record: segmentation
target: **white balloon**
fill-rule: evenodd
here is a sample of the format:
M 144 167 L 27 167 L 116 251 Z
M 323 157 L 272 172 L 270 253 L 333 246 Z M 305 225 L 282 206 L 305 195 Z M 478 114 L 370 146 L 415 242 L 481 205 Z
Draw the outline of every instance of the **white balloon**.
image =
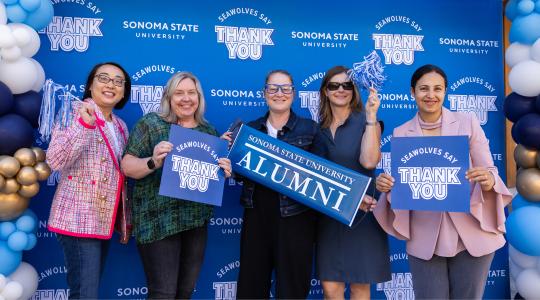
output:
M 4 289 L 1 294 L 6 300 L 16 300 L 22 296 L 23 292 L 23 288 L 21 284 L 19 282 L 15 281 L 11 281 L 9 282 L 8 282 L 4 288 Z
M 5 6 L 1 1 L 0 4 L 0 24 L 6 24 L 7 22 L 7 15 Z
M 0 25 L 0 48 L 8 47 L 6 48 L 12 47 L 16 45 L 16 41 L 13 35 L 12 34 L 11 30 L 7 25 L 1 24 Z
M 509 261 L 509 265 L 510 277 L 515 280 L 521 272 L 523 269 L 510 258 Z
M 540 38 L 536 40 L 536 41 L 532 46 L 530 55 L 535 61 L 540 62 Z
M 22 53 L 21 49 L 17 46 L 12 46 L 14 47 L 6 48 L 0 48 L 0 56 L 2 56 L 2 59 L 6 61 L 12 62 L 17 60 L 21 57 Z
M 38 51 L 40 47 L 40 42 L 41 44 L 40 38 L 37 32 L 31 27 L 25 24 L 21 23 L 10 23 L 7 25 L 12 31 L 12 33 L 16 40 L 21 43 L 25 42 L 24 45 L 18 44 L 22 51 L 22 55 L 26 57 L 31 57 L 35 55 Z
M 36 81 L 37 76 L 36 72 L 36 68 L 30 59 L 25 57 L 20 57 L 17 61 L 11 62 L 3 61 L 5 60 L 0 61 L 0 81 L 7 85 L 13 94 L 19 94 L 24 93 L 31 90 Z
M 0 274 L 0 293 L 3 290 L 7 282 L 7 278 L 2 274 Z
M 518 266 L 523 269 L 532 268 L 536 266 L 537 261 L 537 257 L 527 255 L 523 253 L 522 253 L 509 244 L 509 256 L 512 261 Z
M 538 273 L 536 269 L 527 269 L 522 271 L 516 280 L 516 286 L 518 293 L 526 299 L 540 299 L 540 273 Z
M 33 266 L 25 262 L 21 262 L 18 268 L 11 274 L 9 278 L 14 281 L 20 283 L 23 289 L 23 293 L 19 298 L 25 300 L 31 298 L 34 294 L 37 289 L 39 277 L 37 272 Z
M 530 60 L 526 60 L 519 63 L 514 66 L 509 73 L 508 80 L 509 84 L 513 91 L 523 96 L 530 97 L 535 97 L 540 94 L 540 62 Z
M 33 91 L 37 92 L 41 91 L 42 88 L 45 81 L 45 73 L 43 68 L 40 63 L 35 60 L 31 58 L 30 59 L 33 63 L 36 70 L 36 80 L 33 85 L 32 88 Z
M 506 63 L 509 67 L 513 67 L 518 63 L 526 60 L 530 60 L 531 58 L 530 51 L 531 53 L 531 46 L 525 44 L 517 43 L 519 42 L 514 42 L 506 49 L 505 56 Z

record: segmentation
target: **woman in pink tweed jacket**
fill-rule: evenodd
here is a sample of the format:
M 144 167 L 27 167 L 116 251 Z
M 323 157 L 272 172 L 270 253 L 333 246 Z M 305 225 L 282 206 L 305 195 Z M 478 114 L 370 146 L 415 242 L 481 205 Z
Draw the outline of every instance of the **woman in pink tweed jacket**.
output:
M 413 287 L 416 299 L 482 299 L 489 268 L 495 251 L 504 245 L 505 221 L 504 207 L 511 201 L 511 196 L 493 163 L 488 141 L 475 115 L 448 111 L 443 105 L 447 84 L 446 74 L 438 67 L 433 65 L 425 65 L 416 70 L 411 79 L 411 93 L 415 97 L 418 108 L 418 112 L 415 117 L 394 130 L 394 137 L 440 136 L 465 135 L 469 137 L 470 157 L 471 168 L 465 174 L 471 185 L 470 213 L 454 212 L 394 210 L 390 207 L 394 177 L 382 173 L 377 179 L 377 189 L 383 192 L 374 210 L 374 214 L 385 231 L 399 239 L 407 240 L 407 250 L 413 282 Z
M 129 76 L 119 64 L 109 62 L 96 65 L 89 74 L 84 94 L 85 102 L 74 104 L 73 121 L 66 129 L 55 127 L 47 154 L 47 162 L 52 169 L 60 171 L 61 179 L 54 196 L 47 228 L 56 233 L 64 252 L 71 298 L 98 298 L 99 279 L 113 230 L 116 213 L 125 177 L 120 170 L 119 161 L 128 139 L 128 131 L 125 123 L 112 113 L 113 108 L 121 108 L 129 98 L 131 86 Z

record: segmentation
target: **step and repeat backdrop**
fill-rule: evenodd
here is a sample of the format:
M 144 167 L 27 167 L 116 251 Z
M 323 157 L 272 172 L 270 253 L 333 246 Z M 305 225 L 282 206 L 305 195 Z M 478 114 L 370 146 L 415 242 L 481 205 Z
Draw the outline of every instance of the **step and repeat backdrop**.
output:
M 381 143 L 383 155 L 378 171 L 389 170 L 392 129 L 412 117 L 417 109 L 410 92 L 410 76 L 417 67 L 427 63 L 438 64 L 448 73 L 449 85 L 445 106 L 452 110 L 476 114 L 489 139 L 494 161 L 500 170 L 504 170 L 504 120 L 502 105 L 504 97 L 502 25 L 502 0 L 453 1 L 401 0 L 335 2 L 331 1 L 157 1 L 53 0 L 54 18 L 47 28 L 40 31 L 41 47 L 35 58 L 43 65 L 47 77 L 64 86 L 73 94 L 82 96 L 86 75 L 95 63 L 116 60 L 131 74 L 132 88 L 130 101 L 122 110 L 115 112 L 131 127 L 144 114 L 158 109 L 164 86 L 171 75 L 179 71 L 191 71 L 201 79 L 207 103 L 206 117 L 221 133 L 237 118 L 249 121 L 263 115 L 267 109 L 262 90 L 266 73 L 274 69 L 287 69 L 293 76 L 297 92 L 293 106 L 295 113 L 316 120 L 320 84 L 326 70 L 335 65 L 351 66 L 373 50 L 381 57 L 388 79 L 380 92 L 381 104 L 379 116 L 386 124 Z M 239 204 L 240 184 L 228 179 L 225 188 L 223 206 L 216 209 L 209 225 L 209 237 L 204 264 L 194 295 L 198 299 L 235 299 L 236 282 L 239 266 L 239 240 L 242 223 L 242 209 Z M 58 174 L 53 173 L 30 205 L 40 219 L 37 247 L 25 254 L 24 260 L 32 264 L 39 272 L 39 287 L 34 299 L 65 299 L 68 295 L 63 254 L 54 234 L 46 229 L 51 200 L 58 182 Z M 101 298 L 144 298 L 147 294 L 144 275 L 133 239 L 128 246 L 121 246 L 114 235 L 100 293 Z M 404 243 L 391 238 L 392 281 L 372 285 L 373 298 L 414 299 Z M 485 298 L 509 298 L 507 248 L 498 251 L 488 278 Z M 323 298 L 320 283 L 314 276 L 310 298 Z

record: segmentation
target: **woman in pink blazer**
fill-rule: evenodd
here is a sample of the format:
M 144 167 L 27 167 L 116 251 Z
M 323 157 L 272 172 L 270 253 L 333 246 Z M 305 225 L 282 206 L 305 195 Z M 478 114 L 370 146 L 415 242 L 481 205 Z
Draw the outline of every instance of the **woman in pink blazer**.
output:
M 127 142 L 128 131 L 125 123 L 112 112 L 114 108 L 122 108 L 129 98 L 131 85 L 129 75 L 119 64 L 109 62 L 96 65 L 91 71 L 87 80 L 84 96 L 85 101 L 74 105 L 72 123 L 66 128 L 55 127 L 47 153 L 47 162 L 52 169 L 60 171 L 61 178 L 54 197 L 48 222 L 48 229 L 56 234 L 64 252 L 67 274 L 67 279 L 70 290 L 70 299 L 85 298 L 98 298 L 99 281 L 113 229 L 118 205 L 121 195 L 124 179 L 119 166 L 119 160 Z
M 471 168 L 465 174 L 471 185 L 470 206 L 470 213 L 453 212 L 394 210 L 390 206 L 392 195 L 391 190 L 395 179 L 387 174 L 380 174 L 376 182 L 377 189 L 383 192 L 374 211 L 375 216 L 385 231 L 399 239 L 405 240 L 413 282 L 413 288 L 417 299 L 435 298 L 440 299 L 481 299 L 483 294 L 490 265 L 495 251 L 504 245 L 505 221 L 504 207 L 511 201 L 511 196 L 493 163 L 488 141 L 475 115 L 448 111 L 443 105 L 447 84 L 447 78 L 443 70 L 433 65 L 425 65 L 416 70 L 411 79 L 411 93 L 416 100 L 418 111 L 414 118 L 394 129 L 393 137 L 441 136 L 465 135 L 469 137 L 470 157 Z

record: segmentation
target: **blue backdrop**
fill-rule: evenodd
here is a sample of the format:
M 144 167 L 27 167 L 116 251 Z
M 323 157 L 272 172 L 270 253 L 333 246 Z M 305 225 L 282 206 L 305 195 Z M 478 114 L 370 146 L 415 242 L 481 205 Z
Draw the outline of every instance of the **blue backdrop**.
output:
M 314 118 L 318 101 L 318 90 L 324 71 L 337 64 L 350 66 L 375 49 L 383 60 L 388 80 L 380 94 L 382 102 L 379 116 L 387 124 L 381 144 L 383 158 L 377 170 L 390 169 L 390 145 L 392 129 L 412 117 L 417 107 L 410 93 L 410 76 L 417 67 L 427 63 L 437 64 L 447 71 L 449 79 L 448 99 L 445 104 L 448 109 L 476 113 L 489 139 L 495 162 L 504 176 L 504 119 L 502 105 L 504 98 L 502 24 L 502 0 L 455 0 L 437 1 L 419 0 L 349 1 L 343 2 L 319 1 L 158 1 L 52 0 L 55 11 L 54 19 L 48 27 L 40 32 L 42 44 L 36 59 L 43 65 L 47 77 L 67 87 L 73 93 L 81 97 L 86 75 L 95 63 L 113 60 L 124 66 L 131 75 L 133 85 L 130 103 L 118 113 L 130 127 L 144 114 L 157 109 L 166 82 L 173 72 L 187 70 L 197 75 L 202 83 L 207 103 L 206 117 L 221 133 L 238 117 L 249 122 L 267 111 L 262 92 L 265 74 L 272 69 L 288 69 L 293 75 L 298 93 L 292 108 L 300 115 Z M 241 186 L 231 180 L 226 183 L 223 207 L 217 208 L 209 226 L 209 238 L 205 260 L 194 298 L 231 299 L 235 297 L 236 281 L 239 265 L 239 235 L 242 223 L 242 211 L 238 200 Z M 63 255 L 54 235 L 46 230 L 46 225 L 51 201 L 59 175 L 53 174 L 30 205 L 40 218 L 37 247 L 25 254 L 25 260 L 33 265 L 40 275 L 36 299 L 64 299 L 67 293 Z M 143 271 L 133 241 L 127 246 L 118 245 L 114 236 L 100 295 L 104 298 L 144 298 L 147 293 Z M 393 280 L 372 286 L 373 298 L 413 299 L 412 284 L 403 243 L 391 238 Z M 507 248 L 497 252 L 488 280 L 485 298 L 509 298 Z M 322 298 L 322 290 L 318 281 L 313 278 L 311 298 Z

